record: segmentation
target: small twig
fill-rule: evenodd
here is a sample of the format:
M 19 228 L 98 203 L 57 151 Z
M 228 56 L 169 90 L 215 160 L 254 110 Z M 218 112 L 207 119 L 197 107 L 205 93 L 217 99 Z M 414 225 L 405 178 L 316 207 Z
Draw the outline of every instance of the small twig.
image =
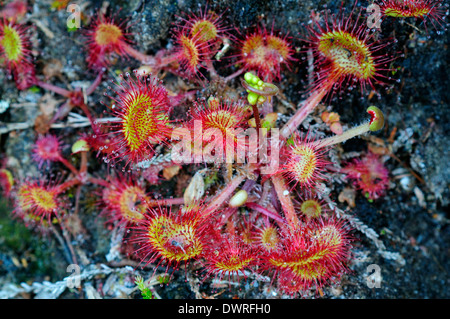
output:
M 221 50 L 215 55 L 215 59 L 218 61 L 220 61 L 224 54 L 228 51 L 231 46 L 229 45 L 231 44 L 229 39 L 228 38 L 224 38 L 223 40 L 223 44 L 224 44 Z
M 53 39 L 55 36 L 53 32 L 38 19 L 32 19 L 32 21 L 37 27 L 41 29 L 41 30 L 49 39 Z
M 60 227 L 67 246 L 70 252 L 71 256 L 71 262 L 74 264 L 78 264 L 77 259 L 74 248 L 73 247 L 71 243 L 71 241 L 69 237 L 69 234 L 66 227 L 65 228 L 64 222 L 58 212 L 56 212 L 57 218 L 59 222 Z
M 389 150 L 388 155 L 397 161 L 413 175 L 420 183 L 425 184 L 426 184 L 424 180 L 416 173 L 409 167 L 404 163 L 394 154 L 390 151 Z
M 68 282 L 83 281 L 89 280 L 99 275 L 122 274 L 133 274 L 137 272 L 131 267 L 127 266 L 120 268 L 111 268 L 104 264 L 100 264 L 98 265 L 90 265 L 79 274 L 72 274 L 59 281 L 53 283 L 48 281 L 38 282 L 34 282 L 30 284 L 24 282 L 19 285 L 21 286 L 11 285 L 4 287 L 0 290 L 0 299 L 10 299 L 22 293 L 35 293 L 37 298 L 54 299 L 58 298 L 69 286 Z
M 31 107 L 35 107 L 38 106 L 38 103 L 34 102 L 24 102 L 22 103 L 11 103 L 10 106 L 12 108 Z
M 51 221 L 49 221 L 49 226 L 55 236 L 55 237 L 60 244 L 64 252 L 65 257 L 67 261 L 69 264 L 73 262 L 73 259 L 67 246 L 66 243 L 63 238 L 56 229 L 54 225 L 53 225 Z M 61 223 L 60 219 L 59 222 Z
M 5 124 L 1 123 L 0 124 L 2 127 L 0 127 L 0 134 L 4 134 L 9 132 L 12 131 L 18 130 L 22 130 L 30 128 L 33 124 L 32 124 L 28 122 L 20 122 L 18 123 L 9 123 Z

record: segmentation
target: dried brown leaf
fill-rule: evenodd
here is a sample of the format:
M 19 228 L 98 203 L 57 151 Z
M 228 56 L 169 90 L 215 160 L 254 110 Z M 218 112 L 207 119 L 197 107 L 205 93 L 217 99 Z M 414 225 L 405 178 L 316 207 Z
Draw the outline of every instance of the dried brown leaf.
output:
M 169 180 L 178 174 L 181 168 L 181 166 L 177 165 L 172 165 L 174 166 L 167 167 L 163 169 L 163 177 L 167 180 Z
M 355 201 L 356 195 L 356 191 L 352 188 L 347 187 L 339 194 L 338 198 L 339 202 L 343 203 L 345 202 L 352 208 L 354 208 L 356 206 Z

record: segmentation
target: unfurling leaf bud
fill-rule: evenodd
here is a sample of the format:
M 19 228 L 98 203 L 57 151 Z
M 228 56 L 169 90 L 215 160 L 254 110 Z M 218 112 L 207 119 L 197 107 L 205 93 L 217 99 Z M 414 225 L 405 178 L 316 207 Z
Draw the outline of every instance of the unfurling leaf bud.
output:
M 72 146 L 71 151 L 72 149 L 72 154 L 74 154 L 82 152 L 86 152 L 90 150 L 90 148 L 87 142 L 86 141 L 81 139 L 81 140 L 76 141 Z
M 371 115 L 371 118 L 369 124 L 369 130 L 372 131 L 377 131 L 383 128 L 384 124 L 384 117 L 383 113 L 378 107 L 374 106 L 370 106 L 367 108 L 367 112 Z

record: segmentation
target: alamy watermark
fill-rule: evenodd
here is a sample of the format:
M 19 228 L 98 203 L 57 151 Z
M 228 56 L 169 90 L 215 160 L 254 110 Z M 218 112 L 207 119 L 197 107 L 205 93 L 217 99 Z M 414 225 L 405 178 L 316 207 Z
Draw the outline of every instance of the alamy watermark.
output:
M 380 30 L 381 28 L 381 9 L 379 5 L 375 4 L 370 4 L 366 9 L 367 12 L 371 12 L 367 19 L 367 26 L 371 29 L 376 29 Z
M 77 29 L 81 28 L 81 9 L 79 5 L 75 4 L 69 4 L 66 10 L 66 12 L 70 12 L 71 13 L 68 18 L 67 17 L 66 24 L 68 29 Z
M 70 13 L 66 21 L 67 29 L 77 29 L 81 28 L 81 8 L 79 5 L 71 3 L 66 7 L 66 12 Z M 370 13 L 367 19 L 367 25 L 370 29 L 374 29 L 381 30 L 381 19 L 382 15 L 380 6 L 376 4 L 372 4 L 366 7 L 366 12 Z
M 76 288 L 80 288 L 81 286 L 80 270 L 80 266 L 76 264 L 69 264 L 66 270 L 69 274 L 70 272 L 72 274 L 65 278 L 67 278 L 67 283 L 66 281 L 67 286 L 69 289 Z
M 381 267 L 376 264 L 372 264 L 368 266 L 366 270 L 368 274 L 367 279 L 367 286 L 370 288 L 381 288 L 381 283 L 382 279 L 381 272 Z

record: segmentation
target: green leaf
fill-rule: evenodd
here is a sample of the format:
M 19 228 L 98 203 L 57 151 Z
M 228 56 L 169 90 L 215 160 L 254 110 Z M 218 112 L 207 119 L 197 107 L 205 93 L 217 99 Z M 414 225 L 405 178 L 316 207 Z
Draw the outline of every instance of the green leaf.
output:
M 38 93 L 40 92 L 40 88 L 36 86 L 33 86 L 29 88 L 28 91 L 32 93 Z
M 144 300 L 145 299 L 154 299 L 154 298 L 151 291 L 145 284 L 144 280 L 141 276 L 137 276 L 135 282 L 139 289 Z

